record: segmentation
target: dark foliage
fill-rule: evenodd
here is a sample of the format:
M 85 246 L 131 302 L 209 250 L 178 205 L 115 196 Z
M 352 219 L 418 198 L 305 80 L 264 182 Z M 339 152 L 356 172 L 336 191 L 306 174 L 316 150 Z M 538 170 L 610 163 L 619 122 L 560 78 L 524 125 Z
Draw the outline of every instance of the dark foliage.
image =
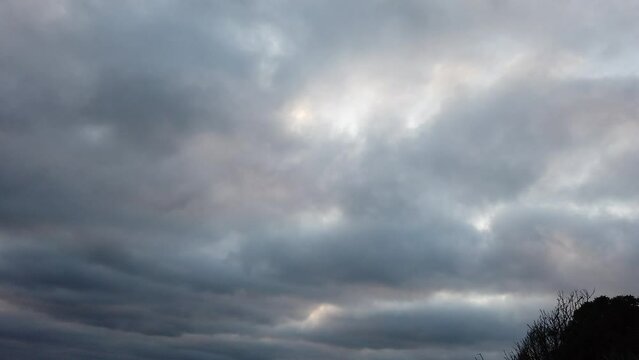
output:
M 539 318 L 529 326 L 529 330 L 525 338 L 517 343 L 514 350 L 510 354 L 506 354 L 506 360 L 543 360 L 558 359 L 561 344 L 569 324 L 572 321 L 575 311 L 590 300 L 592 294 L 587 291 L 583 290 L 581 291 L 574 291 L 568 294 L 560 293 L 555 308 L 549 312 L 542 310 Z
M 639 359 L 639 299 L 632 296 L 618 296 L 611 299 L 602 295 L 593 301 L 584 304 L 575 312 L 573 320 L 566 330 L 564 340 L 561 347 L 560 358 L 565 359 L 599 360 L 629 359 Z
M 591 293 L 584 291 L 576 291 L 566 295 L 561 293 L 558 298 L 557 305 L 551 312 L 542 311 L 539 319 L 529 326 L 529 330 L 525 338 L 516 344 L 514 351 L 506 355 L 506 360 L 596 360 L 639 360 L 639 299 L 632 296 L 619 296 L 612 298 L 601 296 L 591 301 Z

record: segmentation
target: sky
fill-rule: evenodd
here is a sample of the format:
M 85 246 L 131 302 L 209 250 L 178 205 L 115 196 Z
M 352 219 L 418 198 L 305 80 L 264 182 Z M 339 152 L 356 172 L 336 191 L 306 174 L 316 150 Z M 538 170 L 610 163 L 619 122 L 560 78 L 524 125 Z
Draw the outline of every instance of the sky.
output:
M 181 1 L 4 0 L 0 2 L 0 357 L 13 359 L 356 360 L 463 360 L 482 353 L 486 359 L 501 359 L 543 308 L 552 307 L 558 292 L 585 288 L 607 296 L 639 293 L 639 47 L 639 3 L 630 0 L 588 1 L 237 0 Z

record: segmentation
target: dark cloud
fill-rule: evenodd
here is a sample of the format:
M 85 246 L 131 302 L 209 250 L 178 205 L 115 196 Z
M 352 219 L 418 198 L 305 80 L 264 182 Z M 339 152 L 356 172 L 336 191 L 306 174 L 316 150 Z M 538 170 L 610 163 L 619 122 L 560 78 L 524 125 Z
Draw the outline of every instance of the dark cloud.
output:
M 522 325 L 516 316 L 507 316 L 504 310 L 497 312 L 493 309 L 486 309 L 471 305 L 459 306 L 442 304 L 415 309 L 382 309 L 370 314 L 353 314 L 337 315 L 328 320 L 325 327 L 306 329 L 302 330 L 303 335 L 316 341 L 348 348 L 359 348 L 364 344 L 373 349 L 383 349 L 436 347 L 481 346 L 480 344 L 495 342 L 500 345 L 503 340 L 521 332 Z
M 0 355 L 14 359 L 66 358 L 83 359 L 468 359 L 478 352 L 497 358 L 521 334 L 539 307 L 551 304 L 556 291 L 584 287 L 608 294 L 637 292 L 639 212 L 636 195 L 638 95 L 635 6 L 626 1 L 516 4 L 499 1 L 473 4 L 465 1 L 351 1 L 344 3 L 305 1 L 132 1 L 122 2 L 57 0 L 46 2 L 4 1 L 0 10 Z

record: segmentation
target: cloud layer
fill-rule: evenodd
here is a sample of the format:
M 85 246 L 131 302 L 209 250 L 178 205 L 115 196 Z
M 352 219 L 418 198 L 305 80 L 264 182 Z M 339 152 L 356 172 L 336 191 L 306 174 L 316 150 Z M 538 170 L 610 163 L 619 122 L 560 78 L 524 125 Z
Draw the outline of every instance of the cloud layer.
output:
M 639 189 L 635 180 L 639 175 L 639 66 L 637 5 L 629 1 L 588 2 L 346 1 L 71 1 L 9 0 L 0 6 L 0 355 L 13 359 L 362 359 L 468 359 L 480 352 L 497 359 L 523 332 L 540 307 L 551 305 L 557 291 L 586 288 L 609 294 L 639 292 Z

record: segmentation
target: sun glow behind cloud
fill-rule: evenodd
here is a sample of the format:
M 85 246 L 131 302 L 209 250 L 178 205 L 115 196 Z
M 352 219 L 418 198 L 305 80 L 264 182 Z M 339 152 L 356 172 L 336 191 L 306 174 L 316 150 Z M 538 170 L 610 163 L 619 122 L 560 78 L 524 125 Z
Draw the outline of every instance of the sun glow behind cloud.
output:
M 432 123 L 440 112 L 445 103 L 454 101 L 459 97 L 468 97 L 485 91 L 503 78 L 519 72 L 528 60 L 526 52 L 510 43 L 502 49 L 490 49 L 480 51 L 498 51 L 497 54 L 483 54 L 475 61 L 451 58 L 433 62 L 426 54 L 423 60 L 413 59 L 418 65 L 416 73 L 404 73 L 408 70 L 398 70 L 398 76 L 393 73 L 387 74 L 382 71 L 383 67 L 402 66 L 390 61 L 378 62 L 374 59 L 350 62 L 333 72 L 325 73 L 311 79 L 300 95 L 285 106 L 282 113 L 285 128 L 293 135 L 309 138 L 317 137 L 340 138 L 353 141 L 366 138 L 367 132 L 380 128 L 390 130 L 389 135 L 409 134 Z

